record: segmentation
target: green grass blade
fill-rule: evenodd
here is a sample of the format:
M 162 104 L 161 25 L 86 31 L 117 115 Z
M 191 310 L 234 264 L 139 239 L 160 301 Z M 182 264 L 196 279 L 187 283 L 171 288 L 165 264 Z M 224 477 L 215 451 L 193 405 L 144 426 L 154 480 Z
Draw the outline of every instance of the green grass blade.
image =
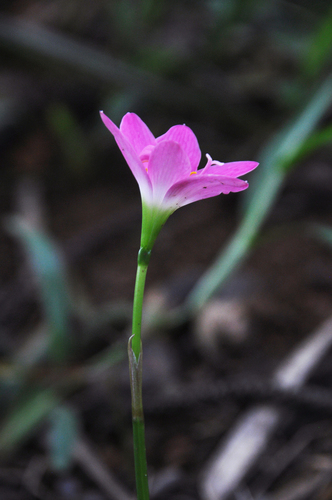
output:
M 64 264 L 56 245 L 47 235 L 33 228 L 17 216 L 7 219 L 7 227 L 12 234 L 19 238 L 25 248 L 30 260 L 33 269 L 37 276 L 39 282 L 41 299 L 44 309 L 45 317 L 49 330 L 50 337 L 49 346 L 49 355 L 54 362 L 61 363 L 65 362 L 70 356 L 71 344 L 71 339 L 69 321 L 70 309 L 71 309 Z
M 67 170 L 80 180 L 85 178 L 89 172 L 92 162 L 92 156 L 88 141 L 80 125 L 71 111 L 69 107 L 62 103 L 51 103 L 46 110 L 46 116 L 51 129 L 58 139 L 60 147 Z
M 230 242 L 221 252 L 216 260 L 198 282 L 190 294 L 185 305 L 192 314 L 205 304 L 209 299 L 239 265 L 243 261 L 251 247 L 277 196 L 285 178 L 290 169 L 295 166 L 295 161 L 299 152 L 317 125 L 326 110 L 332 101 L 332 78 L 330 75 L 315 94 L 309 103 L 293 122 L 282 130 L 264 149 L 259 158 L 260 164 L 255 185 L 248 190 L 249 198 L 244 216 L 239 228 Z
M 304 142 L 302 146 L 299 150 L 294 161 L 299 162 L 307 156 L 313 153 L 318 149 L 332 142 L 332 125 L 329 125 L 324 128 L 314 133 L 309 137 L 307 141 Z
M 309 229 L 311 235 L 312 235 L 324 243 L 328 244 L 332 249 L 332 227 L 322 224 L 313 224 Z
M 332 10 L 331 8 L 325 17 L 324 15 L 323 21 L 314 34 L 312 38 L 308 49 L 303 60 L 302 69 L 304 74 L 311 78 L 313 78 L 317 76 L 328 62 L 331 61 L 332 55 Z
M 29 436 L 36 427 L 59 403 L 59 399 L 53 389 L 47 388 L 30 394 L 11 411 L 5 420 L 0 430 L 0 454 L 8 453 L 12 451 L 25 439 Z
M 60 406 L 51 411 L 50 416 L 50 424 L 51 424 L 48 435 L 48 440 L 51 463 L 54 469 L 59 471 L 67 469 L 71 462 L 73 449 L 79 434 L 79 422 L 74 412 L 69 408 L 64 406 Z

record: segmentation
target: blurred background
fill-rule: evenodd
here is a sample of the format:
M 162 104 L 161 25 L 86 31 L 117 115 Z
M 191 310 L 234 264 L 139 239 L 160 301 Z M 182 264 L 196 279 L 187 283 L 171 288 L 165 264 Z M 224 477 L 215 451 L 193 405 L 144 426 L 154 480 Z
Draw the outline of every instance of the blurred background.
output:
M 184 207 L 171 216 L 155 244 L 148 275 L 144 319 L 144 395 L 148 459 L 152 498 L 185 500 L 332 499 L 332 386 L 331 357 L 332 327 L 329 321 L 332 310 L 332 9 L 329 0 L 175 0 L 25 0 L 1 2 L 0 15 L 0 358 L 0 495 L 2 499 L 127 500 L 134 496 L 129 380 L 126 353 L 140 233 L 141 204 L 137 184 L 111 136 L 98 117 L 100 108 L 118 125 L 126 111 L 137 112 L 157 137 L 176 124 L 186 123 L 196 133 L 201 149 L 203 167 L 206 152 L 219 161 L 259 160 L 260 167 L 246 177 L 251 185 L 246 192 L 209 199 Z M 225 443 L 235 440 L 249 410 L 255 412 L 259 406 L 271 410 L 271 419 L 241 434 L 234 455 L 226 455 Z M 253 434 L 261 443 L 248 452 Z M 307 339 L 306 355 L 296 357 Z

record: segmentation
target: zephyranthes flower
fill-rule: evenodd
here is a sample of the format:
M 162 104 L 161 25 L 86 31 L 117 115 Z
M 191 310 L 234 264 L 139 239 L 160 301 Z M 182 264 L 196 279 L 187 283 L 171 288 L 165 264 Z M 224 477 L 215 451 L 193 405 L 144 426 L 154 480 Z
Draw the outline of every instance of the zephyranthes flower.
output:
M 133 434 L 137 496 L 138 500 L 149 500 L 148 478 L 146 458 L 142 392 L 142 354 L 141 331 L 144 289 L 151 249 L 162 226 L 170 215 L 180 207 L 201 199 L 243 190 L 248 187 L 248 183 L 237 178 L 254 169 L 258 164 L 252 161 L 225 163 L 214 161 L 208 154 L 206 166 L 198 170 L 201 154 L 199 146 L 193 131 L 184 125 L 173 126 L 162 136 L 155 138 L 149 129 L 136 114 L 129 113 L 124 116 L 119 128 L 101 111 L 101 117 L 105 125 L 113 135 L 139 186 L 142 200 L 142 221 L 141 246 L 138 256 L 133 308 L 132 335 L 129 340 L 128 347 L 131 385 Z
M 150 250 L 162 226 L 170 215 L 178 208 L 193 202 L 218 195 L 241 191 L 248 187 L 248 182 L 237 178 L 247 173 L 257 167 L 258 163 L 251 161 L 245 161 L 226 163 L 214 161 L 208 154 L 206 166 L 198 170 L 201 154 L 196 136 L 187 125 L 176 125 L 172 127 L 162 136 L 155 138 L 144 122 L 135 113 L 127 113 L 123 118 L 119 128 L 101 111 L 101 117 L 105 125 L 113 135 L 139 186 L 142 200 L 143 214 L 141 247 Z

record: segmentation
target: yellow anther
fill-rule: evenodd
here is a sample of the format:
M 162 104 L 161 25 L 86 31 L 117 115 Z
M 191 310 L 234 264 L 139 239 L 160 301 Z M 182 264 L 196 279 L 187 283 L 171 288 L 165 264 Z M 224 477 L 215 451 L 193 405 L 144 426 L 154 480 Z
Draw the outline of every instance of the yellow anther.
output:
M 197 171 L 194 171 L 190 173 L 190 175 L 197 174 Z

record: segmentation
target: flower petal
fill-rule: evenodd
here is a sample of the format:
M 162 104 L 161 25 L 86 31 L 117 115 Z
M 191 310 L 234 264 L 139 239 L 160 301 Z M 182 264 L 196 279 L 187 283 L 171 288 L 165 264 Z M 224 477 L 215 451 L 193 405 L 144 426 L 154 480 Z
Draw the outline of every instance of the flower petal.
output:
M 153 190 L 153 196 L 154 204 L 160 205 L 168 189 L 175 183 L 189 176 L 191 171 L 191 167 L 189 159 L 186 153 L 177 142 L 169 141 L 163 141 L 156 145 L 156 146 L 151 153 L 148 165 L 148 174 L 150 178 Z
M 217 196 L 222 193 L 227 195 L 231 192 L 237 192 L 245 189 L 250 185 L 245 181 L 239 179 L 222 176 L 208 175 L 197 175 L 177 182 L 168 190 L 165 196 L 164 203 L 165 207 L 176 209 L 180 207 L 199 200 Z
M 103 122 L 108 129 L 113 135 L 118 146 L 121 151 L 137 182 L 138 182 L 141 193 L 142 199 L 147 201 L 147 202 L 151 200 L 152 189 L 150 180 L 146 171 L 139 157 L 132 146 L 128 140 L 114 123 L 101 111 L 100 115 Z
M 231 162 L 225 163 L 221 165 L 213 165 L 213 164 L 205 169 L 202 169 L 202 174 L 217 175 L 221 175 L 229 177 L 238 177 L 243 175 L 251 171 L 257 167 L 259 163 L 252 161 L 240 161 L 236 162 Z
M 161 136 L 156 139 L 157 143 L 165 140 L 177 142 L 187 154 L 189 158 L 191 165 L 191 170 L 196 171 L 198 167 L 201 157 L 201 153 L 197 139 L 195 135 L 191 129 L 185 125 L 177 125 L 170 128 L 165 134 Z
M 120 130 L 128 140 L 131 143 L 138 156 L 141 152 L 146 146 L 153 145 L 156 143 L 155 137 L 144 122 L 134 113 L 127 113 L 122 119 L 120 126 Z

